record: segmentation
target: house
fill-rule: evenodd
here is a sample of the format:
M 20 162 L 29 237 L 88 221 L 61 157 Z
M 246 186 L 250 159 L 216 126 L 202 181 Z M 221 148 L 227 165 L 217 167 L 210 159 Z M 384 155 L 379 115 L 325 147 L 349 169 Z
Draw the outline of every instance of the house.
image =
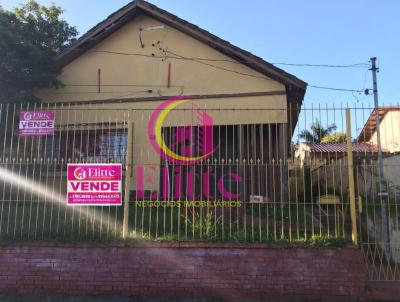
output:
M 301 143 L 293 145 L 294 153 L 294 158 L 298 161 L 300 161 L 301 165 L 305 164 L 318 163 L 323 164 L 331 162 L 342 158 L 347 156 L 347 143 Z M 352 147 L 353 157 L 367 158 L 371 158 L 376 157 L 377 153 L 377 149 L 375 145 L 369 143 L 363 142 L 353 142 Z
M 382 150 L 386 150 L 390 153 L 400 152 L 400 106 L 390 106 L 386 107 L 380 107 L 378 110 L 379 119 L 380 123 L 380 130 L 381 142 Z M 362 142 L 367 142 L 374 145 L 377 145 L 376 118 L 375 111 L 373 110 L 370 115 L 362 130 L 358 136 L 357 141 Z
M 347 179 L 345 170 L 347 151 L 347 147 L 346 143 L 331 143 L 327 144 L 315 143 L 302 143 L 293 145 L 294 155 L 294 164 L 288 168 L 293 176 L 304 168 L 310 168 L 313 175 L 311 178 L 315 180 L 315 183 L 324 181 L 327 185 L 325 186 L 335 188 L 337 192 L 342 187 L 347 186 Z M 378 178 L 378 170 L 377 155 L 378 155 L 375 111 L 373 110 L 370 114 L 366 122 L 358 136 L 352 143 L 353 157 L 357 171 L 357 178 L 356 183 L 360 190 L 360 194 L 368 195 L 372 195 L 376 185 L 375 183 Z M 398 170 L 400 163 L 399 157 L 400 145 L 400 106 L 391 106 L 389 107 L 380 107 L 378 111 L 380 122 L 381 142 L 383 157 L 383 163 L 385 180 L 388 182 L 388 191 L 393 194 L 400 192 L 400 176 Z
M 378 111 L 380 130 L 381 145 L 383 156 L 384 177 L 387 182 L 387 189 L 390 195 L 395 195 L 400 193 L 400 176 L 399 172 L 400 158 L 399 151 L 400 153 L 400 106 L 386 106 L 384 107 L 379 107 Z M 362 130 L 357 138 L 357 142 L 366 142 L 377 147 L 376 115 L 375 110 L 373 110 L 370 114 Z M 378 175 L 378 172 L 371 172 L 372 175 Z
M 302 195 L 311 186 L 314 194 L 321 195 L 330 194 L 339 195 L 343 193 L 343 188 L 348 187 L 347 143 L 301 143 L 292 145 L 294 155 L 293 160 L 289 166 L 289 173 L 290 177 L 289 182 L 290 191 L 295 192 L 294 196 Z M 371 176 L 369 172 L 366 178 L 366 171 L 370 172 L 371 162 L 377 158 L 377 149 L 374 145 L 364 142 L 352 142 L 352 147 L 353 161 L 357 170 L 357 177 L 356 184 L 363 189 L 367 182 L 370 188 Z
M 47 139 L 46 157 L 57 155 L 58 159 L 65 162 L 83 161 L 88 162 L 127 162 L 128 149 L 132 151 L 133 177 L 131 187 L 133 194 L 142 197 L 173 199 L 194 198 L 208 199 L 223 198 L 248 200 L 251 195 L 264 196 L 277 200 L 281 200 L 287 178 L 282 170 L 269 168 L 272 161 L 280 159 L 285 162 L 290 148 L 290 142 L 306 89 L 306 83 L 258 57 L 170 13 L 142 0 L 137 0 L 123 7 L 95 26 L 57 57 L 57 62 L 62 69 L 59 78 L 64 85 L 58 89 L 47 89 L 36 92 L 44 107 L 56 111 L 57 132 L 55 136 Z

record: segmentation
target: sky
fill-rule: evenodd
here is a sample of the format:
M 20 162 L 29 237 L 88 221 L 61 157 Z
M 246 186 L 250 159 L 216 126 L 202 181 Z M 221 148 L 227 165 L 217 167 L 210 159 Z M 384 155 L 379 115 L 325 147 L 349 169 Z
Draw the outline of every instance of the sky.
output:
M 398 75 L 400 68 L 400 1 L 392 0 L 341 0 L 329 1 L 307 0 L 249 0 L 245 1 L 213 0 L 192 1 L 176 0 L 151 0 L 150 2 L 260 57 L 271 63 L 287 63 L 345 65 L 360 63 L 369 64 L 369 59 L 374 56 L 378 58 L 378 87 L 380 104 L 389 105 L 400 104 L 400 95 Z M 311 85 L 359 90 L 372 87 L 372 76 L 367 66 L 357 66 L 357 68 L 331 68 L 276 65 Z M 118 9 L 129 2 L 125 0 L 37 0 L 46 5 L 53 3 L 65 9 L 63 18 L 78 29 L 81 35 Z M 305 99 L 306 106 L 337 106 L 348 104 L 367 107 L 373 105 L 373 97 L 357 93 L 325 90 L 308 87 Z M 6 9 L 11 9 L 26 1 L 22 0 L 0 0 L 0 4 Z

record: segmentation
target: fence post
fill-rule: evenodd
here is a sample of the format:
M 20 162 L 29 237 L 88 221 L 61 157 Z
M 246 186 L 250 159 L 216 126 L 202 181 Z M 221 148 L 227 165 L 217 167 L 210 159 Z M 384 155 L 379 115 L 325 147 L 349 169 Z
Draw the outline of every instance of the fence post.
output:
M 123 224 L 123 239 L 127 238 L 129 229 L 129 202 L 130 194 L 131 176 L 132 172 L 133 142 L 133 110 L 130 110 L 128 120 L 128 131 L 126 160 L 125 181 L 124 209 Z
M 346 139 L 347 147 L 348 169 L 349 186 L 350 200 L 351 221 L 352 227 L 352 240 L 353 244 L 358 245 L 357 222 L 356 218 L 355 193 L 355 185 L 354 181 L 353 162 L 352 142 L 351 125 L 351 117 L 350 110 L 348 107 L 346 110 Z

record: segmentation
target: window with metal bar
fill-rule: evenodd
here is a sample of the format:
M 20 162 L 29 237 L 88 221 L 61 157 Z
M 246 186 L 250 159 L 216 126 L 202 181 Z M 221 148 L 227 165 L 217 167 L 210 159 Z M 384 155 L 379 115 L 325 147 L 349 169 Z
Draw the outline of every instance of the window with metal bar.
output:
M 239 199 L 245 201 L 250 199 L 250 195 L 256 195 L 269 200 L 279 196 L 272 196 L 275 192 L 279 192 L 279 187 L 281 183 L 277 158 L 276 142 L 278 138 L 276 131 L 277 125 L 271 124 L 250 124 L 245 125 L 213 125 L 201 130 L 201 126 L 171 127 L 163 127 L 163 137 L 166 144 L 172 151 L 188 157 L 205 156 L 202 160 L 186 163 L 167 156 L 161 156 L 161 173 L 160 177 L 161 191 L 167 188 L 168 192 L 162 192 L 161 196 L 170 199 L 205 199 L 209 200 L 222 199 Z M 207 136 L 205 141 L 201 136 L 203 131 Z M 273 190 L 274 185 L 277 189 Z
M 92 162 L 106 162 L 125 163 L 127 146 L 127 132 L 125 128 L 115 129 L 103 129 L 101 126 L 96 129 L 87 127 L 87 129 L 77 129 L 59 131 L 52 137 L 44 141 L 42 150 L 44 158 L 55 158 L 73 162 L 77 161 Z

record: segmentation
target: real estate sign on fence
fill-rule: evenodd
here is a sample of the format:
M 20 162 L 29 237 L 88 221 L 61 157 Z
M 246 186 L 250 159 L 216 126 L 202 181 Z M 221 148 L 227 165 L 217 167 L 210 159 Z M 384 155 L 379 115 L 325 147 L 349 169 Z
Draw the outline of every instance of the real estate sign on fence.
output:
M 19 124 L 19 136 L 45 136 L 54 134 L 55 120 L 55 111 L 41 111 L 37 112 L 33 111 L 24 111 L 19 114 L 20 121 Z
M 121 189 L 122 169 L 121 164 L 69 164 L 67 170 L 67 192 L 68 196 L 67 201 L 68 205 L 100 206 L 113 205 L 121 205 L 122 201 Z

